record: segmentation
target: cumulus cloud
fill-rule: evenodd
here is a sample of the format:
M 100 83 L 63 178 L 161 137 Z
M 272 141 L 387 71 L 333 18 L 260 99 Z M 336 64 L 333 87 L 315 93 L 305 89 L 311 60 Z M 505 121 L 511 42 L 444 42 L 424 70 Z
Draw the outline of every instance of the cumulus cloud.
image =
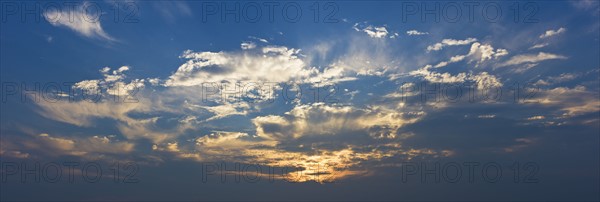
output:
M 239 52 L 194 52 L 189 50 L 184 52 L 181 57 L 189 60 L 180 66 L 177 71 L 166 80 L 165 85 L 170 87 L 181 86 L 197 86 L 211 82 L 218 83 L 261 82 L 281 83 L 285 82 L 308 83 L 324 83 L 331 84 L 356 79 L 347 75 L 351 73 L 359 70 L 350 68 L 340 63 L 334 63 L 328 66 L 320 68 L 309 66 L 306 58 L 301 54 L 299 49 L 288 48 L 283 46 L 267 46 Z
M 134 79 L 128 82 L 123 81 L 126 77 L 125 72 L 131 69 L 127 66 L 123 66 L 119 68 L 111 71 L 110 67 L 105 67 L 100 70 L 104 78 L 95 80 L 86 80 L 78 82 L 73 85 L 74 89 L 78 89 L 83 90 L 83 93 L 86 93 L 90 98 L 95 99 L 99 99 L 99 95 L 105 91 L 108 95 L 117 96 L 123 96 L 130 98 L 132 94 L 145 86 L 146 81 L 143 79 Z
M 104 31 L 100 22 L 100 18 L 98 16 L 94 16 L 84 10 L 85 6 L 80 6 L 75 9 L 70 10 L 50 10 L 44 13 L 47 21 L 54 26 L 65 27 L 70 29 L 86 37 L 100 39 L 110 41 L 116 41 L 115 39 Z
M 566 32 L 566 29 L 562 27 L 557 30 L 547 30 L 547 31 L 538 37 L 541 39 L 546 38 L 558 35 L 563 33 Z
M 479 60 L 476 62 L 483 62 L 487 60 L 494 59 L 496 59 L 503 56 L 508 55 L 508 51 L 505 49 L 495 49 L 489 44 L 481 44 L 476 42 L 472 44 L 470 51 L 467 56 L 473 56 L 477 60 Z
M 166 82 L 166 86 L 190 86 L 199 85 L 206 82 L 212 82 L 233 81 L 233 83 L 241 81 L 259 81 L 282 82 L 288 81 L 300 76 L 306 76 L 310 73 L 306 67 L 306 63 L 300 58 L 298 49 L 290 49 L 286 47 L 274 46 L 260 48 L 260 52 L 245 52 L 241 53 L 217 52 L 194 52 L 190 50 L 184 52 L 181 58 L 190 59 L 180 67 Z
M 448 39 L 443 39 L 442 42 L 431 45 L 427 47 L 427 51 L 438 51 L 444 48 L 444 47 L 451 46 L 465 45 L 470 44 L 478 40 L 474 38 L 468 38 L 464 40 Z

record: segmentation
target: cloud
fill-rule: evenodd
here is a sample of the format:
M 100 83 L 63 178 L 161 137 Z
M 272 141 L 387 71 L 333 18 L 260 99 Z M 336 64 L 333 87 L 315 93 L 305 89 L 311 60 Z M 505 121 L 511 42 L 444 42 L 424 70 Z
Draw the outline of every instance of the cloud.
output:
M 412 36 L 413 35 L 427 35 L 430 33 L 426 32 L 422 32 L 415 30 L 410 30 L 405 33 Z
M 469 52 L 465 55 L 457 55 L 450 58 L 449 60 L 440 62 L 432 67 L 437 68 L 445 67 L 450 64 L 462 61 L 469 58 L 469 63 L 476 61 L 476 67 L 485 62 L 489 60 L 496 59 L 503 56 L 508 55 L 508 50 L 499 48 L 495 49 L 489 44 L 483 44 L 476 42 L 471 45 Z
M 496 59 L 503 56 L 508 55 L 508 51 L 505 49 L 495 49 L 489 44 L 481 44 L 477 42 L 473 43 L 467 56 L 471 57 L 473 61 L 477 61 L 477 65 L 488 60 L 495 59 Z
M 252 42 L 243 42 L 242 44 L 241 42 L 241 47 L 243 50 L 252 49 L 256 48 L 256 44 Z
M 300 77 L 309 75 L 310 71 L 303 60 L 299 58 L 299 50 L 280 46 L 269 46 L 261 48 L 259 51 L 238 53 L 234 52 L 194 52 L 190 50 L 184 52 L 181 58 L 190 59 L 180 67 L 166 82 L 166 86 L 193 86 L 208 82 L 214 82 L 231 81 L 234 83 L 242 81 L 254 81 L 285 82 Z
M 580 74 L 572 73 L 563 73 L 557 76 L 549 76 L 545 79 L 541 79 L 534 83 L 535 85 L 540 86 L 554 85 L 560 83 L 570 81 L 580 76 Z
M 420 77 L 426 81 L 434 83 L 464 83 L 470 81 L 477 83 L 477 88 L 481 90 L 488 89 L 488 90 L 492 89 L 496 87 L 500 87 L 503 85 L 500 80 L 496 76 L 492 75 L 487 72 L 474 73 L 468 72 L 470 73 L 463 72 L 455 74 L 454 75 L 446 72 L 442 73 L 432 71 L 430 70 L 434 67 L 430 65 L 426 65 L 425 67 L 409 72 L 409 75 L 416 77 Z
M 193 15 L 192 9 L 186 2 L 176 1 L 173 2 L 169 1 L 160 1 L 156 2 L 152 2 L 154 7 L 163 18 L 170 23 L 174 22 L 181 16 L 189 17 Z
M 115 122 L 114 124 L 121 134 L 128 139 L 148 139 L 154 142 L 160 142 L 174 138 L 180 135 L 196 123 L 188 115 L 175 118 L 174 127 L 160 127 L 160 122 L 170 118 L 164 117 L 170 113 L 183 113 L 181 107 L 181 99 L 186 100 L 185 94 L 172 95 L 178 91 L 159 91 L 145 92 L 145 79 L 133 79 L 128 83 L 124 80 L 126 77 L 125 73 L 130 67 L 124 66 L 111 71 L 110 67 L 105 67 L 100 71 L 104 78 L 95 80 L 85 80 L 74 84 L 73 88 L 75 91 L 70 99 L 53 102 L 41 102 L 37 103 L 39 107 L 38 113 L 47 118 L 85 128 L 96 128 L 99 119 L 109 119 Z M 170 107 L 171 98 L 179 101 L 178 107 Z M 131 114 L 140 114 L 135 117 Z
M 16 158 L 25 159 L 30 157 L 30 154 L 28 153 L 23 152 L 16 150 L 10 150 L 6 151 L 2 149 L 0 149 L 0 156 L 11 158 Z
M 361 31 L 367 33 L 370 37 L 375 38 L 385 38 L 389 33 L 386 27 L 384 26 L 378 27 L 370 25 L 365 26 L 365 25 L 357 23 L 352 27 L 357 31 Z
M 288 141 L 306 136 L 341 135 L 350 131 L 360 131 L 374 138 L 395 138 L 398 129 L 406 124 L 412 123 L 421 118 L 421 113 L 398 112 L 382 107 L 377 107 L 370 109 L 358 109 L 347 106 L 329 106 L 322 103 L 317 103 L 310 105 L 303 105 L 297 106 L 283 116 L 264 116 L 253 119 L 253 122 L 256 126 L 258 137 L 280 141 Z
M 567 57 L 565 56 L 550 53 L 540 52 L 537 54 L 529 54 L 517 55 L 512 57 L 508 60 L 499 66 L 506 66 L 517 65 L 527 63 L 535 63 L 547 60 L 562 59 L 567 59 Z
M 107 67 L 101 69 L 102 78 L 77 82 L 72 87 L 76 90 L 74 97 L 84 94 L 97 100 L 77 99 L 70 101 L 62 101 L 51 103 L 45 102 L 39 103 L 39 113 L 46 118 L 86 128 L 96 127 L 97 120 L 108 119 L 115 121 L 115 126 L 123 136 L 129 139 L 147 139 L 158 144 L 176 139 L 188 130 L 199 128 L 194 124 L 208 124 L 219 119 L 235 115 L 244 116 L 257 109 L 259 105 L 242 100 L 229 101 L 211 98 L 221 98 L 219 91 L 207 96 L 194 86 L 206 82 L 216 82 L 222 85 L 234 86 L 238 82 L 284 82 L 295 81 L 299 83 L 310 83 L 317 82 L 334 83 L 356 79 L 344 76 L 346 69 L 336 65 L 322 68 L 308 67 L 301 57 L 300 50 L 279 46 L 268 46 L 239 52 L 199 52 L 185 51 L 182 57 L 189 59 L 172 75 L 160 87 L 155 85 L 163 82 L 160 78 L 146 79 L 129 79 L 126 73 L 132 68 L 125 66 L 114 69 Z M 265 100 L 274 97 L 276 85 L 269 84 L 270 91 L 258 86 L 250 86 L 249 91 L 257 90 L 258 94 L 253 94 L 249 97 Z M 130 97 L 132 92 L 136 92 L 133 102 L 121 102 L 126 98 Z M 167 120 L 171 122 L 169 127 L 160 126 Z M 153 84 L 147 89 L 146 83 Z M 208 97 L 212 102 L 204 102 Z M 115 101 L 114 96 L 120 98 Z
M 597 113 L 600 109 L 600 100 L 598 100 L 598 92 L 589 91 L 583 86 L 577 86 L 573 88 L 563 87 L 558 87 L 546 90 L 539 91 L 538 95 L 534 98 L 529 101 L 530 103 L 556 107 L 562 112 L 561 116 L 566 117 L 570 117 L 577 116 L 589 113 Z
M 578 1 L 570 1 L 571 5 L 578 9 L 585 11 L 589 11 L 590 14 L 594 16 L 598 16 L 600 12 L 600 2 L 599 2 L 595 0 L 580 0 Z
M 174 143 L 168 143 L 155 147 L 155 150 L 177 153 L 180 158 L 188 158 L 193 155 L 197 161 L 225 161 L 257 164 L 278 167 L 294 166 L 302 168 L 305 176 L 291 180 L 297 182 L 313 181 L 322 182 L 326 179 L 332 180 L 355 176 L 362 176 L 369 172 L 371 165 L 379 164 L 386 159 L 397 158 L 408 160 L 414 157 L 443 156 L 442 152 L 424 148 L 417 149 L 404 146 L 398 141 L 412 138 L 415 134 L 409 132 L 396 135 L 402 126 L 413 122 L 425 115 L 419 111 L 406 110 L 402 112 L 377 105 L 367 109 L 361 109 L 347 106 L 327 105 L 323 103 L 299 105 L 282 115 L 274 115 L 258 116 L 252 120 L 256 128 L 256 135 L 240 132 L 215 131 L 195 139 L 195 148 L 186 148 L 179 144 L 175 150 Z M 320 174 L 321 180 L 310 177 L 318 173 L 310 168 L 316 165 L 327 166 Z M 325 144 L 322 138 L 332 138 L 336 140 Z M 294 177 L 289 174 L 284 177 Z
M 410 129 L 412 125 L 447 108 L 409 103 L 397 100 L 399 96 L 392 93 L 378 97 L 382 93 L 386 93 L 384 81 L 376 81 L 389 72 L 399 70 L 401 55 L 388 59 L 388 47 L 380 40 L 373 40 L 361 34 L 353 37 L 362 39 L 364 43 L 349 43 L 348 51 L 331 57 L 324 66 L 312 67 L 305 55 L 317 54 L 326 56 L 336 49 L 335 44 L 315 49 L 320 51 L 306 53 L 298 49 L 281 46 L 264 46 L 259 42 L 243 42 L 239 51 L 186 51 L 180 56 L 185 60 L 174 73 L 165 79 L 131 79 L 126 74 L 132 69 L 128 66 L 117 68 L 104 67 L 100 71 L 102 78 L 77 82 L 74 89 L 85 89 L 111 95 L 115 84 L 133 85 L 143 90 L 138 103 L 117 103 L 104 100 L 94 103 L 81 101 L 40 104 L 41 113 L 48 118 L 93 130 L 104 120 L 108 120 L 126 141 L 151 140 L 152 147 L 151 155 L 168 155 L 163 158 L 185 159 L 204 162 L 217 161 L 227 161 L 275 166 L 297 165 L 313 175 L 320 174 L 307 169 L 316 163 L 330 165 L 329 173 L 350 168 L 352 172 L 337 174 L 341 177 L 368 175 L 373 165 L 381 165 L 387 162 L 422 157 L 443 156 L 454 153 L 450 150 L 437 150 L 420 147 L 411 147 L 410 141 L 423 135 Z M 291 105 L 261 106 L 246 102 L 216 102 L 208 104 L 201 102 L 202 96 L 197 85 L 206 82 L 234 84 L 240 81 L 260 81 L 314 83 L 321 81 L 334 82 L 359 80 L 366 77 L 369 81 L 365 83 L 358 82 L 348 86 L 348 92 L 362 92 L 355 100 L 367 100 L 340 104 L 312 103 L 295 102 Z M 439 49 L 446 46 L 471 44 L 468 54 L 453 56 L 433 66 L 429 65 L 407 74 L 430 82 L 449 83 L 473 81 L 481 89 L 503 86 L 500 77 L 476 68 L 461 72 L 436 72 L 448 64 L 464 61 L 470 63 L 484 64 L 508 55 L 507 50 L 469 38 L 465 40 L 443 40 Z M 100 136 L 92 140 L 47 135 L 44 144 L 59 148 L 65 154 L 82 153 L 77 143 L 93 142 L 99 145 L 116 142 L 113 138 Z M 377 82 L 375 91 L 352 89 L 354 84 L 371 87 L 370 80 Z M 582 109 L 560 106 L 561 110 L 578 114 Z M 476 117 L 483 118 L 492 118 L 496 116 L 496 112 L 487 112 Z M 115 148 L 116 153 L 128 153 L 127 149 Z M 308 177 L 296 181 L 310 181 Z
M 548 30 L 543 34 L 538 37 L 541 39 L 546 38 L 558 35 L 562 33 L 566 32 L 566 29 L 561 27 L 560 29 L 559 27 L 559 29 L 555 31 L 556 30 Z
M 504 148 L 504 152 L 510 153 L 519 151 L 531 146 L 533 144 L 537 143 L 537 139 L 527 138 L 517 138 L 513 141 L 516 142 L 512 145 Z
M 536 44 L 533 46 L 529 48 L 529 50 L 541 48 L 545 47 L 549 45 L 549 43 L 539 43 L 541 44 Z
M 3 148 L 14 152 L 5 152 L 1 155 L 8 155 L 15 154 L 14 149 L 25 149 L 33 153 L 24 154 L 18 151 L 21 157 L 32 157 L 34 152 L 36 158 L 45 157 L 68 156 L 76 156 L 88 159 L 106 158 L 108 156 L 117 156 L 133 152 L 135 144 L 128 142 L 114 139 L 113 136 L 97 136 L 97 135 L 89 137 L 65 137 L 50 135 L 46 133 L 42 133 L 28 138 L 10 136 L 12 137 L 4 137 L 1 143 Z
M 110 41 L 116 41 L 114 38 L 105 32 L 101 25 L 99 17 L 90 15 L 84 10 L 85 6 L 81 5 L 83 6 L 78 7 L 70 12 L 67 10 L 59 11 L 61 10 L 51 10 L 44 13 L 47 21 L 54 26 L 61 27 L 66 27 L 86 37 L 91 38 L 100 39 Z
M 478 40 L 474 38 L 468 38 L 464 40 L 448 39 L 443 39 L 442 42 L 431 45 L 427 47 L 427 51 L 438 51 L 442 49 L 444 47 L 451 46 L 466 45 L 474 42 Z
M 225 103 L 215 106 L 206 106 L 202 108 L 204 108 L 213 113 L 214 113 L 214 116 L 210 118 L 206 119 L 206 121 L 214 120 L 217 119 L 222 118 L 233 115 L 245 115 L 247 114 L 250 107 L 247 103 L 243 102 L 237 102 L 233 103 L 225 102 Z
M 122 80 L 126 78 L 124 73 L 131 68 L 127 66 L 123 66 L 119 68 L 112 71 L 109 67 L 105 67 L 100 70 L 104 78 L 99 80 L 86 80 L 75 83 L 73 87 L 84 91 L 89 95 L 93 97 L 98 95 L 105 91 L 110 95 L 117 96 L 128 96 L 145 86 L 145 79 L 137 79 L 131 80 L 128 84 Z
M 306 59 L 299 49 L 288 48 L 283 46 L 267 46 L 262 48 L 247 49 L 241 52 L 194 52 L 190 50 L 184 52 L 180 58 L 190 59 L 180 66 L 177 71 L 166 80 L 165 86 L 197 86 L 211 82 L 218 83 L 228 83 L 233 84 L 242 82 L 260 82 L 281 83 L 285 82 L 308 83 L 323 83 L 331 84 L 346 81 L 354 80 L 356 78 L 347 76 L 351 72 L 356 70 L 337 62 L 325 67 L 317 68 L 308 65 L 310 59 Z
M 526 119 L 531 121 L 532 120 L 542 120 L 546 118 L 543 116 L 531 116 L 533 117 L 529 117 Z
M 269 41 L 263 38 L 261 38 L 253 36 L 248 36 L 248 38 L 252 39 L 257 40 L 263 43 L 269 43 Z
M 296 182 L 314 181 L 320 183 L 347 178 L 353 176 L 366 176 L 375 165 L 380 165 L 382 161 L 392 158 L 398 158 L 406 160 L 416 157 L 438 156 L 443 152 L 427 149 L 416 149 L 405 147 L 398 143 L 387 143 L 376 145 L 361 144 L 357 145 L 340 143 L 336 149 L 323 148 L 319 144 L 307 145 L 297 142 L 293 148 L 277 146 L 276 141 L 266 140 L 257 136 L 252 136 L 245 133 L 222 131 L 203 136 L 196 139 L 195 155 L 202 157 L 198 160 L 207 162 L 224 161 L 263 165 L 274 167 L 296 167 L 301 169 L 299 176 L 294 172 L 286 173 L 281 179 Z M 319 170 L 314 169 L 318 166 Z
M 484 115 L 479 115 L 478 118 L 485 119 L 491 119 L 496 117 L 496 115 L 494 114 L 488 114 Z

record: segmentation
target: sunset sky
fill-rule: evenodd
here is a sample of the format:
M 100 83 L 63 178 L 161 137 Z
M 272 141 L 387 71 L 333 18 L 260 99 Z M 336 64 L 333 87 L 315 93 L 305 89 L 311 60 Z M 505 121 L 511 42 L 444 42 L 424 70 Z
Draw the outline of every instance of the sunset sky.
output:
M 0 126 L 1 200 L 367 200 L 600 200 L 600 9 L 598 0 L 576 1 L 426 1 L 340 1 L 239 2 L 233 1 L 176 1 L 2 2 L 0 33 L 0 76 L 2 91 Z M 102 173 L 92 168 L 90 172 L 99 176 L 98 181 L 88 182 L 84 165 L 100 165 Z M 63 170 L 57 182 L 49 182 L 46 168 Z M 490 180 L 489 165 L 500 165 L 501 172 L 497 181 Z M 73 180 L 69 180 L 69 162 L 76 162 Z M 456 173 L 457 164 L 461 173 L 457 182 L 448 173 Z M 470 162 L 477 165 L 472 176 L 467 173 Z M 36 163 L 40 165 L 35 174 L 22 174 L 34 168 Z M 115 177 L 114 164 L 121 173 Z

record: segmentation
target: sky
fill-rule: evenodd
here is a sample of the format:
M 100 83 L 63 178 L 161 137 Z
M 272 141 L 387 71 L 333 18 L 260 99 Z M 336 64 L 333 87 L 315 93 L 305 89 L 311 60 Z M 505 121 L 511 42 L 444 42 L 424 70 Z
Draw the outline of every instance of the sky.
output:
M 50 1 L 1 1 L 0 48 L 1 113 L 0 120 L 0 200 L 201 200 L 389 200 L 393 201 L 498 200 L 600 200 L 600 5 L 596 0 L 573 1 L 282 1 L 92 1 L 72 2 Z

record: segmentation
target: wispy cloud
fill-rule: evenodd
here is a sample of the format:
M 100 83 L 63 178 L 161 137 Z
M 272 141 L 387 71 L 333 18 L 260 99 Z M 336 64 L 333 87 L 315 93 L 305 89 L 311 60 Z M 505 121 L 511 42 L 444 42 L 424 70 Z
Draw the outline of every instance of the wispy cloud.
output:
M 160 13 L 163 18 L 169 22 L 175 22 L 176 19 L 181 16 L 189 17 L 193 15 L 192 10 L 188 4 L 184 1 L 160 1 L 156 2 L 153 2 L 156 9 Z
M 537 54 L 528 54 L 518 55 L 511 57 L 508 61 L 504 62 L 501 66 L 505 66 L 516 65 L 527 63 L 535 63 L 546 60 L 561 59 L 567 59 L 567 57 L 565 56 L 550 53 L 540 52 Z
M 91 38 L 100 39 L 110 41 L 117 41 L 113 37 L 106 33 L 103 28 L 98 17 L 90 15 L 84 10 L 84 5 L 70 11 L 68 10 L 53 10 L 45 12 L 44 15 L 47 21 L 54 26 L 61 27 L 65 27 L 70 29 L 86 37 Z
M 549 43 L 539 43 L 541 44 L 536 44 L 533 46 L 529 48 L 529 50 L 541 48 L 545 47 L 549 45 Z

